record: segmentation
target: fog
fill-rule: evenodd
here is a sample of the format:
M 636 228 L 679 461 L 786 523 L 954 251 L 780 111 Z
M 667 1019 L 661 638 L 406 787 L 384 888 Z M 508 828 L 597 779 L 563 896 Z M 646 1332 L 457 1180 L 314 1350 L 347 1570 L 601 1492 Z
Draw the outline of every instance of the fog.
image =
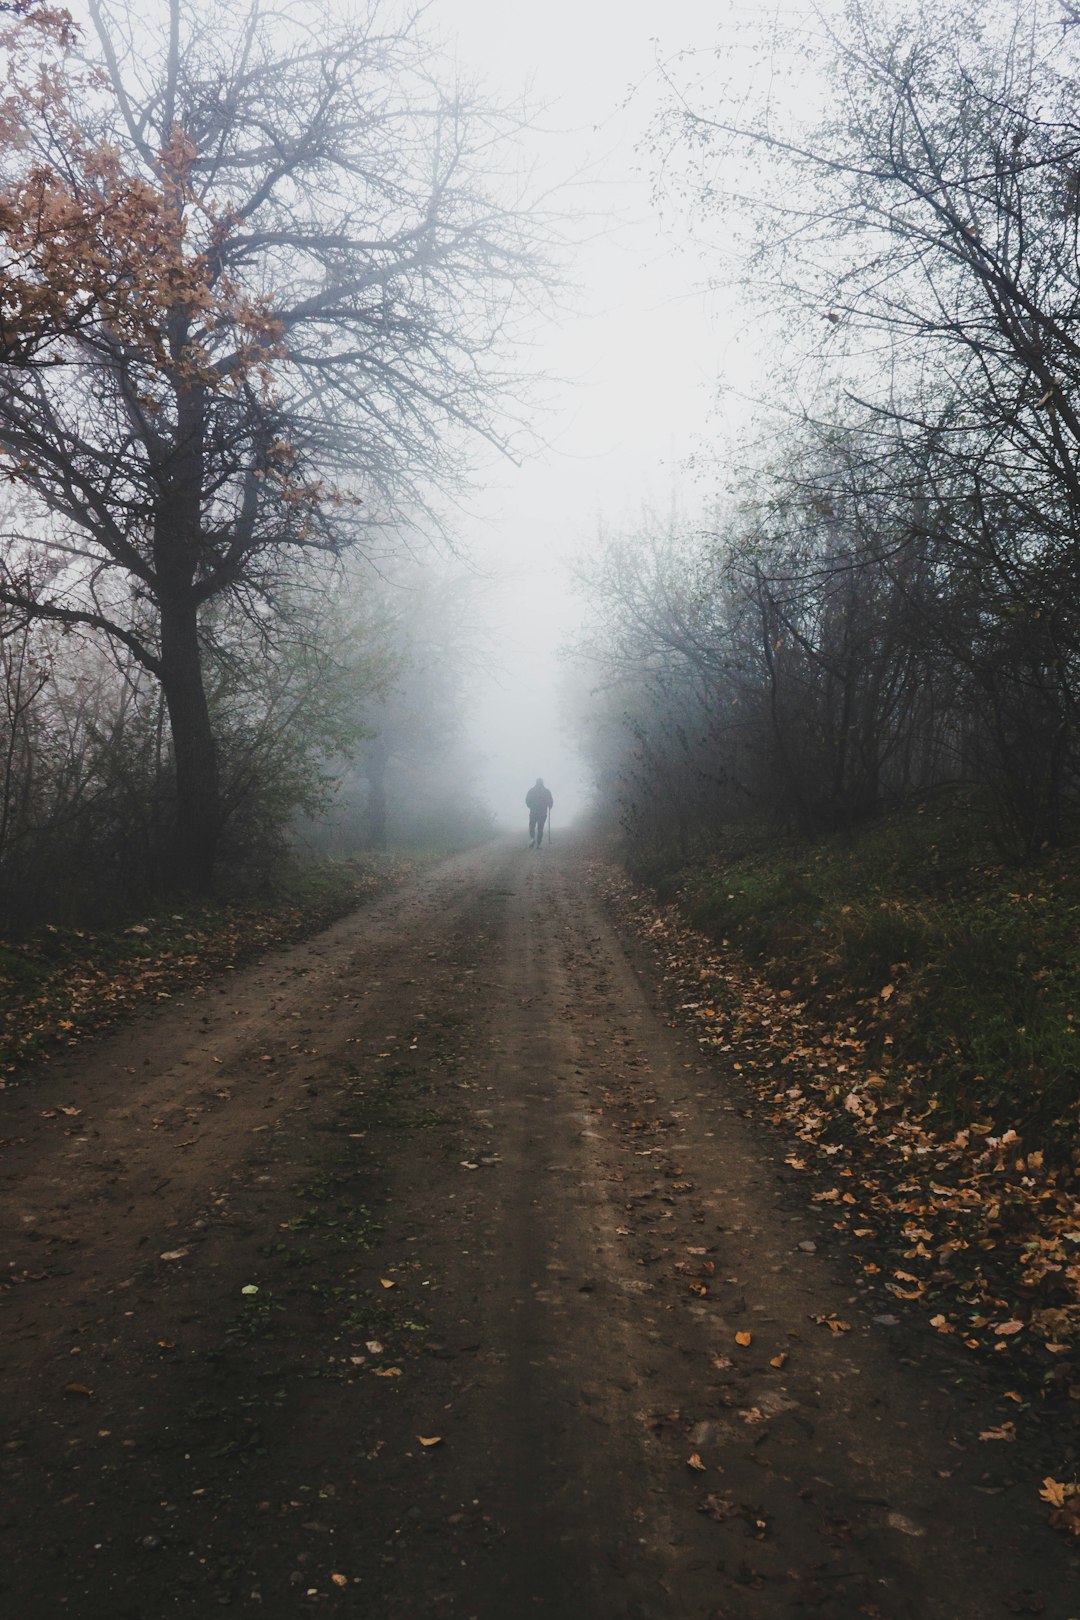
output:
M 500 100 L 525 95 L 536 111 L 528 150 L 575 242 L 565 264 L 571 287 L 555 320 L 541 330 L 528 362 L 549 379 L 533 423 L 539 444 L 522 464 L 488 464 L 459 531 L 476 565 L 492 577 L 487 597 L 492 633 L 473 718 L 476 747 L 486 762 L 479 790 L 505 828 L 524 824 L 524 790 L 541 774 L 554 791 L 556 823 L 569 821 L 589 801 L 590 785 L 563 699 L 564 673 L 560 651 L 572 640 L 583 609 L 570 580 L 573 560 L 593 543 L 599 528 L 632 520 L 644 505 L 666 511 L 686 482 L 681 467 L 706 429 L 720 379 L 744 365 L 737 320 L 703 288 L 704 268 L 679 234 L 662 233 L 650 196 L 649 159 L 637 150 L 661 87 L 658 65 L 675 51 L 716 43 L 719 8 L 702 0 L 676 0 L 660 9 L 650 0 L 554 0 L 542 7 L 509 7 L 494 0 L 434 0 L 428 20 L 452 44 L 465 75 L 475 74 Z
M 928 784 L 984 779 L 1012 805 L 1025 849 L 1059 837 L 1076 779 L 1048 741 L 1075 735 L 1059 630 L 1046 608 L 1075 600 L 1074 258 L 1061 231 L 1063 182 L 1070 221 L 1078 18 L 1055 3 L 1024 8 L 1024 38 L 1007 8 L 885 15 L 852 0 L 802 0 L 762 12 L 741 0 L 632 0 L 513 9 L 492 0 L 330 0 L 265 10 L 244 0 L 100 0 L 72 19 L 44 5 L 8 7 L 3 193 L 6 240 L 0 648 L 9 778 L 0 812 L 0 893 L 29 920 L 97 872 L 79 905 L 126 904 L 155 889 L 264 884 L 309 824 L 341 854 L 390 846 L 460 848 L 499 827 L 522 835 L 526 787 L 543 775 L 563 828 L 589 803 L 592 769 L 634 836 L 684 842 L 723 814 L 845 828 Z M 1027 577 L 1025 618 L 1009 594 Z
M 144 881 L 211 886 L 216 867 L 272 860 L 298 818 L 344 849 L 407 840 L 449 844 L 525 825 L 524 792 L 541 775 L 555 794 L 554 826 L 565 827 L 590 801 L 590 774 L 574 728 L 587 678 L 572 659 L 587 607 L 573 580 L 601 536 L 709 499 L 716 473 L 688 474 L 688 457 L 723 432 L 717 399 L 753 365 L 754 329 L 724 294 L 677 206 L 658 209 L 649 122 L 672 95 L 664 64 L 735 38 L 729 25 L 709 0 L 553 0 L 543 8 L 508 7 L 503 0 L 430 0 L 414 15 L 395 0 L 372 0 L 357 30 L 351 0 L 270 12 L 229 0 L 177 0 L 173 6 L 78 0 L 74 37 L 48 7 L 16 24 L 10 74 L 29 140 L 10 149 L 13 213 L 28 236 L 26 274 L 8 281 L 40 390 L 12 393 L 7 450 L 33 440 L 37 452 L 16 464 L 32 498 L 9 491 L 1 599 L 35 668 L 65 667 L 55 691 L 80 691 L 84 643 L 113 659 L 87 739 L 108 737 L 108 768 L 133 794 L 146 828 Z M 45 684 L 19 712 L 26 785 L 40 778 L 35 738 L 71 731 Z M 181 352 L 215 382 L 188 398 L 187 374 L 170 371 L 161 308 L 192 329 Z M 83 860 L 58 765 L 56 814 L 25 813 Z M 279 154 L 261 178 L 243 132 L 270 128 Z M 158 578 L 160 535 L 176 533 L 179 590 Z M 74 492 L 72 460 L 91 467 L 95 501 Z M 346 67 L 327 101 L 322 66 L 338 50 Z M 181 299 L 158 273 L 173 261 L 190 283 Z M 131 418 L 129 452 L 117 459 L 113 422 Z M 107 356 L 96 370 L 82 363 L 87 341 Z M 28 897 L 40 881 L 12 854 Z M 72 232 L 58 252 L 53 209 Z M 118 852 L 128 842 L 118 819 L 108 832 Z M 171 808 L 159 828 L 154 807 L 160 790 Z M 60 870 L 44 839 L 40 871 Z M 125 752 L 137 733 L 146 760 Z

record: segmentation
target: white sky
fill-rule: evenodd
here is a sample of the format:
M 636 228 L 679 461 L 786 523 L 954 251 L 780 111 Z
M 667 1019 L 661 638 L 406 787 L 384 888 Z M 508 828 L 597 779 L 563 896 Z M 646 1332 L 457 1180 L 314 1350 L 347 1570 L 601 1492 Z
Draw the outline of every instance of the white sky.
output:
M 649 197 L 648 161 L 635 150 L 657 94 L 656 62 L 680 48 L 715 44 L 724 7 L 712 0 L 557 0 L 515 5 L 504 0 L 431 0 L 427 22 L 456 45 L 463 69 L 509 100 L 531 84 L 532 100 L 546 107 L 535 142 L 537 158 L 552 175 L 586 174 L 567 194 L 582 217 L 595 220 L 568 270 L 577 287 L 575 310 L 548 329 L 535 358 L 541 369 L 561 381 L 537 426 L 548 447 L 518 470 L 507 464 L 488 470 L 464 535 L 479 563 L 498 572 L 501 582 L 491 593 L 501 673 L 481 694 L 475 736 L 488 761 L 483 791 L 506 827 L 524 818 L 523 793 L 542 774 L 556 798 L 555 818 L 564 825 L 587 798 L 588 777 L 558 708 L 559 646 L 573 630 L 580 609 L 567 580 L 566 561 L 590 543 L 602 518 L 609 529 L 633 522 L 644 503 L 666 512 L 677 487 L 687 496 L 679 465 L 706 431 L 718 381 L 741 361 L 735 320 L 698 290 L 704 273 L 699 258 L 662 234 Z

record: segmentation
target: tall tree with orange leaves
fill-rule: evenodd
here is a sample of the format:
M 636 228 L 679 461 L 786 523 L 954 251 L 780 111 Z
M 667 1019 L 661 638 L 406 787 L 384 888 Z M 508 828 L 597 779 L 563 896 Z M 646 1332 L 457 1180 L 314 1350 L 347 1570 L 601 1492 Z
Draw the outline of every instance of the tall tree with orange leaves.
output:
M 166 0 L 149 16 L 125 0 L 90 0 L 92 26 L 81 37 L 64 13 L 31 5 L 11 15 L 0 39 L 5 77 L 0 130 L 0 464 L 11 484 L 0 601 L 25 617 L 58 621 L 122 648 L 160 682 L 168 713 L 176 781 L 173 881 L 190 888 L 209 887 L 224 814 L 205 672 L 207 618 L 226 602 L 270 628 L 276 592 L 319 556 L 334 555 L 429 505 L 432 491 L 459 480 L 470 439 L 508 447 L 505 409 L 517 386 L 508 359 L 508 335 L 540 289 L 541 223 L 524 205 L 513 169 L 512 120 L 438 77 L 414 15 L 393 14 L 376 0 L 340 21 L 305 3 L 284 13 Z

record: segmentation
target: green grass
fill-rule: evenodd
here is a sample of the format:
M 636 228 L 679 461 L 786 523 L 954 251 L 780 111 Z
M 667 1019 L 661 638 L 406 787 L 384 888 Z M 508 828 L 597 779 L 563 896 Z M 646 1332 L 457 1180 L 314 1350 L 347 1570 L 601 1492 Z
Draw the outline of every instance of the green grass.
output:
M 813 1010 L 856 1026 L 871 1041 L 870 1057 L 919 1066 L 928 1092 L 946 1116 L 962 1122 L 988 1113 L 1060 1142 L 1075 1127 L 1080 1077 L 1080 846 L 1049 852 L 1025 865 L 1004 862 L 987 821 L 971 802 L 942 799 L 875 823 L 855 838 L 812 842 L 734 834 L 683 868 L 655 853 L 634 860 L 632 873 L 677 900 L 688 919 L 717 941 L 729 941 L 776 985 L 789 988 Z M 891 983 L 895 992 L 883 1003 L 880 992 Z

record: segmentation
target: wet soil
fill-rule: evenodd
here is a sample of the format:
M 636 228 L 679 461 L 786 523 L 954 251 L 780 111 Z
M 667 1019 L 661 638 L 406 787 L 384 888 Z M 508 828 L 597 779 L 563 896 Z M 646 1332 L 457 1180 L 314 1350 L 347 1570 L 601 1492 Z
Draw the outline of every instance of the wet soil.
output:
M 311 940 L 191 991 L 0 1097 L 0 1415 L 0 1613 L 34 1619 L 145 1620 L 230 1610 L 274 1619 L 322 1610 L 382 1620 L 771 1620 L 776 1617 L 972 1620 L 1014 1614 L 1080 1616 L 1080 1584 L 1071 1546 L 1047 1527 L 1021 1444 L 991 1447 L 977 1435 L 999 1419 L 996 1390 L 960 1378 L 931 1333 L 900 1335 L 856 1295 L 847 1261 L 783 1171 L 781 1142 L 753 1119 L 741 1086 L 668 1021 L 643 963 L 633 961 L 589 887 L 587 860 L 570 845 L 534 852 L 504 843 L 453 860 Z

